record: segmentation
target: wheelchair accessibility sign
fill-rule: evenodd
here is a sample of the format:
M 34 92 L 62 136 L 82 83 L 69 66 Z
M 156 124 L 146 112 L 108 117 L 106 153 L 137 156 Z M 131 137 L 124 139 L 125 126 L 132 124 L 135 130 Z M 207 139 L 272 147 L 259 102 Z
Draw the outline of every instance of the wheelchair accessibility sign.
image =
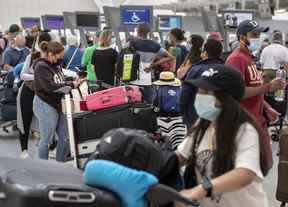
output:
M 147 24 L 151 24 L 151 17 L 152 13 L 151 9 L 147 8 L 125 8 L 125 7 L 121 9 L 121 19 L 122 25 L 129 26 L 131 26 L 145 23 Z

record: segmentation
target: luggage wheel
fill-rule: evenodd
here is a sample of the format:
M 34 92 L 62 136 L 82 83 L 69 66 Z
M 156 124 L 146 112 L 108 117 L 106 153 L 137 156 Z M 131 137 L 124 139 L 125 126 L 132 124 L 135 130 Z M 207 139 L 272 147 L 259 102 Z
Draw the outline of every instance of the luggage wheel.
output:
M 285 207 L 286 206 L 286 202 L 282 202 L 284 203 L 281 203 L 280 207 Z
M 3 127 L 3 131 L 7 133 L 9 133 L 9 130 L 5 127 Z

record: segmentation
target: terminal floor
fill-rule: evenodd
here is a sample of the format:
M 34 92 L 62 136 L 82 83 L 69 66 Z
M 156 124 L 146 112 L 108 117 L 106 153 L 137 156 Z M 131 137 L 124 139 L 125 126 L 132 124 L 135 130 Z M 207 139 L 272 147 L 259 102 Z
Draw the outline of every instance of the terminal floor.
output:
M 8 134 L 0 131 L 0 156 L 11 157 L 19 157 L 20 151 L 20 147 L 17 135 L 12 133 Z M 270 207 L 279 207 L 280 205 L 275 199 L 275 194 L 277 183 L 277 170 L 278 158 L 276 154 L 278 150 L 278 144 L 273 142 L 274 162 L 275 162 L 274 167 L 265 181 L 265 189 L 268 195 L 270 204 Z M 29 140 L 29 153 L 32 158 L 36 158 L 37 156 L 37 150 L 36 145 L 37 141 L 38 140 L 33 139 Z

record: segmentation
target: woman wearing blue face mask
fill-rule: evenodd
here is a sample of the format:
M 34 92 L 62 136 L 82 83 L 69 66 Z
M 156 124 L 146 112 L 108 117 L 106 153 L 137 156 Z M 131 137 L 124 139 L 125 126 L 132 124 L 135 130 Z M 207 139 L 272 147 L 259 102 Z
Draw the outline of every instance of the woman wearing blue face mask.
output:
M 200 118 L 198 122 L 190 131 L 189 135 L 179 146 L 177 150 L 177 154 L 182 165 L 187 165 L 185 176 L 186 188 L 188 189 L 180 192 L 185 196 L 191 199 L 200 201 L 201 207 L 210 207 L 214 206 L 221 207 L 240 207 L 245 206 L 254 207 L 263 206 L 268 207 L 268 201 L 263 189 L 263 180 L 268 172 L 268 168 L 263 161 L 265 160 L 261 142 L 263 134 L 251 116 L 246 111 L 241 108 L 239 102 L 243 97 L 245 90 L 245 83 L 238 72 L 226 66 L 217 66 L 203 73 L 201 78 L 196 80 L 191 80 L 186 82 L 199 88 L 195 101 L 195 108 Z M 176 204 L 177 207 L 183 206 L 180 204 Z

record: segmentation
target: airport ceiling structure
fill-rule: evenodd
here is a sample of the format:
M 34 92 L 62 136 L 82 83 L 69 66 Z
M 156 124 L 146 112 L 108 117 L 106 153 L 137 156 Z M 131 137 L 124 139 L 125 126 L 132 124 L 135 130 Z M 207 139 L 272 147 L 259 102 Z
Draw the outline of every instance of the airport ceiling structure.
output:
M 109 6 L 118 7 L 121 5 L 151 5 L 157 8 L 164 9 L 170 9 L 179 11 L 192 9 L 199 9 L 199 7 L 212 6 L 216 6 L 214 7 L 219 8 L 226 7 L 233 8 L 237 3 L 239 8 L 246 9 L 256 9 L 257 5 L 264 2 L 269 2 L 269 0 L 155 0 L 100 0 L 93 0 L 101 11 L 101 7 L 105 6 Z M 278 7 L 278 10 L 281 6 L 288 7 L 288 0 L 274 0 L 277 9 Z
M 104 5 L 111 6 L 115 6 L 117 7 L 121 5 L 150 5 L 157 6 L 173 4 L 179 5 L 184 3 L 194 7 L 201 6 L 219 4 L 223 4 L 232 3 L 238 1 L 243 1 L 241 0 L 156 0 L 158 1 L 152 0 L 94 0 L 96 4 L 97 5 L 101 6 Z

